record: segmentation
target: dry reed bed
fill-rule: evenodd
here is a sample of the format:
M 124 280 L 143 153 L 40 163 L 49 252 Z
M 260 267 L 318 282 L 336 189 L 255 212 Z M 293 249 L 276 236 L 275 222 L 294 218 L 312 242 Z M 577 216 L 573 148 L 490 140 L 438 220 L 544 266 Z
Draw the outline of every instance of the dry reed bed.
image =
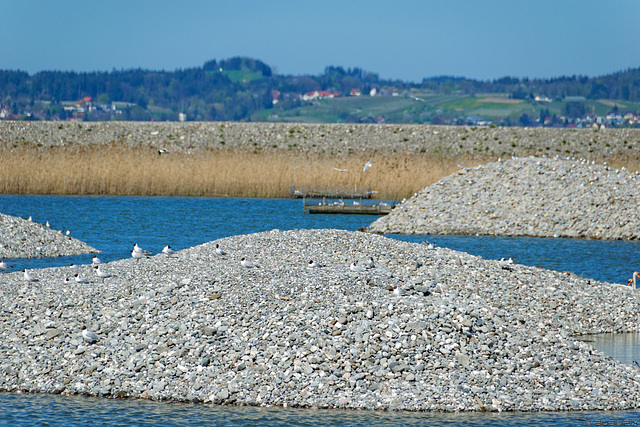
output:
M 377 190 L 379 198 L 396 199 L 407 197 L 457 170 L 459 165 L 474 166 L 494 161 L 501 156 L 559 156 L 583 158 L 634 171 L 640 169 L 640 129 L 608 129 L 484 128 L 412 125 L 302 124 L 281 123 L 163 122 L 96 122 L 74 123 L 44 122 L 0 122 L 0 192 L 19 194 L 205 195 L 212 196 L 287 197 L 291 186 L 336 188 L 341 187 Z M 157 150 L 167 148 L 171 153 L 159 157 Z M 364 173 L 363 166 L 371 160 L 374 165 Z M 349 170 L 342 173 L 333 168 Z
M 353 155 L 347 158 L 326 157 L 302 153 L 280 152 L 257 153 L 233 150 L 223 150 L 193 154 L 175 153 L 160 156 L 153 150 L 143 148 L 117 149 L 102 147 L 77 149 L 52 148 L 47 150 L 14 149 L 10 156 L 0 156 L 0 192 L 7 194 L 58 194 L 212 196 L 289 197 L 291 186 L 311 188 L 317 187 L 371 189 L 378 191 L 377 197 L 384 198 L 406 197 L 458 169 L 455 162 L 433 157 L 410 155 L 399 155 L 388 157 Z M 364 171 L 364 163 L 372 161 L 373 166 Z

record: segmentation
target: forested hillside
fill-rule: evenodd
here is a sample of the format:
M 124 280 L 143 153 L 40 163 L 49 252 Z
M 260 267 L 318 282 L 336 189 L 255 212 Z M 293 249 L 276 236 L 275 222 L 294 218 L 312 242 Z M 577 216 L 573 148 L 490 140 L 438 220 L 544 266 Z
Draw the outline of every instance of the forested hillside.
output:
M 481 114 L 501 124 L 545 123 L 547 117 L 575 118 L 602 112 L 596 109 L 605 106 L 616 113 L 629 110 L 637 114 L 640 103 L 640 67 L 597 77 L 565 76 L 549 79 L 533 79 L 509 77 L 488 81 L 446 76 L 426 78 L 420 83 L 380 79 L 376 73 L 333 66 L 327 67 L 322 74 L 293 76 L 274 73 L 271 67 L 259 60 L 243 57 L 208 61 L 202 66 L 171 71 L 135 69 L 104 72 L 43 71 L 31 75 L 19 70 L 0 70 L 0 119 L 155 120 L 177 120 L 181 118 L 188 120 L 226 120 L 237 121 L 296 120 L 354 122 L 382 121 L 423 123 L 464 122 L 469 114 Z M 510 107 L 497 112 L 484 107 L 473 109 L 471 100 L 485 99 L 488 95 Z M 381 98 L 375 103 L 335 102 L 341 98 Z M 398 97 L 425 105 L 397 104 Z M 436 100 L 446 100 L 444 104 L 428 102 Z

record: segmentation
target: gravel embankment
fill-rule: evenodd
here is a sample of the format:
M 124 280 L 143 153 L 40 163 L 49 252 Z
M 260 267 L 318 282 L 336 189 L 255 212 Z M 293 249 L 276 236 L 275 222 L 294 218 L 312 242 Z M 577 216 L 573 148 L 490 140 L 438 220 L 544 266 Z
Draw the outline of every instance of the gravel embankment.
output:
M 85 243 L 66 235 L 66 231 L 55 230 L 34 222 L 17 217 L 6 215 L 0 213 L 0 259 L 9 258 L 34 258 L 62 256 L 100 252 Z
M 377 219 L 365 230 L 372 233 L 493 235 L 504 236 L 569 237 L 601 239 L 640 239 L 640 174 L 580 161 L 529 157 L 496 162 L 470 169 L 463 169 L 426 188 L 393 209 L 389 215 Z
M 338 156 L 361 152 L 389 155 L 415 154 L 462 158 L 483 158 L 487 156 L 556 156 L 577 157 L 601 162 L 613 159 L 619 161 L 640 160 L 640 129 L 602 129 L 510 128 L 416 125 L 268 123 L 214 122 L 85 122 L 75 123 L 53 122 L 22 122 L 0 121 L 0 148 L 9 150 L 26 147 L 44 150 L 50 147 L 102 146 L 117 147 L 149 147 L 155 149 L 165 148 L 171 151 L 194 153 L 205 150 L 232 149 L 303 152 Z
M 620 409 L 640 408 L 640 370 L 609 358 L 574 338 L 574 334 L 639 331 L 640 293 L 624 286 L 590 281 L 573 275 L 518 265 L 502 268 L 498 262 L 443 248 L 431 250 L 425 245 L 402 242 L 372 234 L 334 230 L 274 231 L 226 238 L 180 251 L 172 259 L 161 254 L 142 260 L 127 259 L 104 264 L 101 269 L 112 275 L 101 283 L 90 266 L 50 268 L 30 271 L 39 281 L 27 284 L 21 272 L 3 274 L 0 286 L 0 390 L 184 400 L 225 404 L 427 411 L 562 410 Z M 374 258 L 376 267 L 352 273 L 348 263 Z M 84 326 L 101 336 L 91 345 L 81 339 Z M 89 284 L 64 283 L 76 273 L 89 280 Z M 239 264 L 243 256 L 261 267 L 247 270 Z M 320 268 L 307 268 L 310 258 L 325 265 Z M 213 249 L 218 242 L 228 255 L 220 256 Z M 399 296 L 392 289 L 401 287 L 407 295 Z

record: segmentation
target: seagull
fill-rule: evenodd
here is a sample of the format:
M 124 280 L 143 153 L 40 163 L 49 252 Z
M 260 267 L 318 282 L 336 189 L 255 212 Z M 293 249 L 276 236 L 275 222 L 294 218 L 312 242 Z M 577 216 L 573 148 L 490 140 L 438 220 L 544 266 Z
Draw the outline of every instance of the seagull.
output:
M 101 264 L 102 262 L 98 257 L 94 255 L 92 259 L 92 264 L 97 265 L 97 264 Z
M 318 268 L 323 267 L 323 265 L 316 262 L 312 260 L 311 259 L 307 265 L 310 268 Z
M 26 269 L 21 270 L 23 271 L 24 279 L 29 282 L 36 282 L 39 280 L 33 276 L 30 275 L 26 270 Z
M 80 277 L 79 274 L 75 274 L 74 277 L 76 282 L 80 284 L 84 284 L 89 283 L 87 279 Z
M 74 270 L 79 268 L 79 266 L 72 263 L 71 263 L 69 267 L 72 269 L 74 269 Z
M 166 254 L 168 258 L 175 253 L 175 250 L 173 249 L 168 245 L 162 249 L 162 253 Z
M 356 260 L 356 262 L 351 263 L 350 268 L 351 271 L 356 272 L 362 272 L 366 269 L 361 265 L 358 265 Z
M 371 167 L 372 167 L 372 163 L 373 162 L 369 161 L 364 165 L 363 172 L 366 172 L 367 169 Z
M 47 220 L 45 225 L 48 229 L 49 228 L 51 227 L 49 221 L 48 222 Z
M 340 172 L 345 172 L 349 170 L 347 169 L 340 169 L 333 167 L 333 169 Z
M 393 291 L 394 294 L 398 296 L 405 296 L 407 293 L 408 292 L 404 289 L 399 287 L 396 287 Z
M 2 260 L 0 260 L 0 270 L 6 270 L 12 268 L 14 267 L 12 266 L 11 266 L 4 261 Z
M 32 216 L 29 216 L 28 219 L 29 222 L 32 222 Z
M 90 344 L 95 342 L 99 340 L 100 338 L 98 335 L 91 331 L 83 327 L 82 334 L 83 339 L 85 340 Z
M 132 250 L 131 252 L 132 258 L 136 259 L 136 263 L 139 259 L 147 258 L 147 255 L 140 251 Z
M 70 236 L 70 230 L 67 230 L 65 233 L 66 236 Z
M 215 248 L 215 250 L 217 254 L 223 256 L 221 255 L 226 255 L 226 252 L 221 248 L 220 248 L 219 244 L 216 243 Z
M 503 259 L 505 258 L 500 258 L 502 259 L 498 262 L 500 267 L 508 270 L 513 263 L 513 259 L 511 258 L 510 258 L 507 260 Z
M 138 252 L 145 255 L 150 255 L 151 253 L 150 251 L 144 250 L 139 246 L 135 242 L 133 250 L 134 252 Z
M 365 267 L 368 268 L 374 268 L 374 260 L 372 256 L 371 258 L 366 261 L 365 262 Z
M 254 268 L 258 268 L 258 266 L 254 264 L 250 261 L 245 259 L 246 258 L 241 258 L 241 265 L 246 268 L 249 269 Z
M 427 246 L 427 249 L 430 250 L 435 250 L 436 248 L 436 247 L 435 243 L 424 241 L 423 244 L 424 242 Z
M 96 269 L 96 273 L 98 277 L 102 279 L 102 283 L 104 283 L 104 279 L 107 278 L 111 277 L 111 275 L 101 270 L 100 266 L 97 265 L 93 267 Z
M 637 277 L 640 278 L 640 273 L 636 272 L 634 272 L 632 276 L 632 278 L 630 278 L 628 282 L 628 286 L 633 286 L 631 287 L 636 288 L 636 279 Z
M 66 284 L 71 284 L 72 282 L 72 280 L 68 277 L 65 278 L 63 283 Z
M 158 150 L 158 155 L 160 155 L 165 154 L 170 152 L 168 150 L 163 148 L 163 149 Z

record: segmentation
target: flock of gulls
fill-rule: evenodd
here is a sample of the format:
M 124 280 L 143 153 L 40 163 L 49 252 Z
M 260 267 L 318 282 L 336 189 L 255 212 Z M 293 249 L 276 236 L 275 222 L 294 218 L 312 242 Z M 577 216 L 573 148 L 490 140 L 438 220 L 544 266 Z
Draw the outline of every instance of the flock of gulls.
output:
M 93 255 L 91 264 L 95 272 L 96 277 L 104 284 L 105 280 L 113 276 L 111 274 L 103 270 L 101 264 L 104 264 L 97 255 Z M 351 262 L 349 269 L 352 272 L 359 273 L 375 267 L 375 262 L 373 256 L 363 262 L 355 261 Z M 130 253 L 132 258 L 137 262 L 141 259 L 150 257 L 153 253 L 144 249 L 135 243 Z M 64 278 L 63 284 L 85 284 L 92 283 L 86 278 L 77 273 L 73 276 Z M 261 268 L 259 265 L 243 257 L 240 261 L 241 266 L 248 270 Z M 24 268 L 22 271 L 24 280 L 29 283 L 37 282 L 40 280 Z M 170 258 L 177 252 L 169 244 L 162 249 L 161 253 Z M 220 256 L 224 256 L 228 253 L 216 242 L 215 249 L 216 254 Z M 4 260 L 0 260 L 0 270 L 3 271 L 14 268 Z M 313 260 L 310 260 L 307 265 L 308 268 L 321 268 L 325 266 Z M 508 261 L 502 259 L 499 263 L 500 267 L 507 268 L 514 262 L 510 257 Z M 431 250 L 435 250 L 437 246 L 433 243 L 425 241 L 423 243 Z M 78 269 L 79 265 L 71 264 L 70 266 L 72 270 Z M 396 289 L 395 293 L 399 294 L 404 290 Z
M 372 257 L 363 262 L 355 261 L 351 262 L 349 269 L 351 272 L 360 273 L 370 269 L 375 268 L 375 259 Z M 106 279 L 113 276 L 102 269 L 103 262 L 94 254 L 91 264 L 95 272 L 96 277 L 104 284 Z M 142 248 L 136 243 L 130 252 L 131 256 L 137 262 L 141 259 L 149 258 L 153 253 Z M 79 284 L 89 284 L 91 281 L 77 273 L 72 277 L 66 277 L 63 283 L 68 284 L 76 283 Z M 82 331 L 82 338 L 89 344 L 94 343 L 100 339 L 98 335 L 91 331 L 84 328 Z M 261 268 L 259 265 L 243 257 L 240 261 L 241 266 L 248 270 L 257 269 Z M 511 270 L 514 263 L 513 257 L 507 259 L 503 258 L 498 261 L 498 265 L 503 269 L 507 270 Z M 25 269 L 23 269 L 23 278 L 28 283 L 38 282 L 40 280 Z M 162 249 L 161 253 L 170 258 L 177 252 L 168 245 Z M 0 259 L 0 270 L 1 272 L 14 268 L 5 261 Z M 307 265 L 308 268 L 321 268 L 325 266 L 313 260 L 310 260 Z M 216 243 L 214 251 L 220 256 L 224 256 L 228 253 Z M 629 281 L 628 286 L 635 287 L 636 277 L 640 278 L 640 273 L 634 272 L 633 276 Z M 426 246 L 428 250 L 435 250 L 436 246 L 433 242 L 423 241 L 422 244 Z M 393 290 L 394 294 L 401 296 L 406 295 L 406 290 L 399 287 Z M 79 266 L 71 263 L 71 270 L 77 270 Z M 368 162 L 365 166 L 365 170 L 372 165 Z M 44 227 L 51 228 L 48 220 Z M 71 234 L 67 230 L 66 235 Z
M 94 255 L 91 263 L 97 277 L 104 284 L 104 280 L 113 276 L 102 269 L 101 264 L 104 264 L 97 255 Z M 361 264 L 356 261 L 352 262 L 349 267 L 351 272 L 361 272 L 375 267 L 375 261 L 372 257 Z M 143 249 L 136 242 L 130 252 L 132 257 L 137 262 L 141 259 L 147 258 L 151 256 L 153 252 Z M 91 283 L 88 279 L 77 273 L 72 277 L 66 277 L 63 283 L 68 284 L 74 283 L 83 284 Z M 259 269 L 261 266 L 243 257 L 240 259 L 240 265 L 246 269 Z M 27 270 L 23 269 L 23 277 L 26 282 L 39 282 L 38 278 L 34 276 Z M 177 252 L 167 244 L 161 251 L 166 256 L 171 258 Z M 5 271 L 14 267 L 10 265 L 5 261 L 0 259 L 0 270 Z M 307 268 L 321 268 L 325 266 L 312 260 L 307 263 Z M 215 252 L 220 256 L 224 256 L 228 253 L 216 243 L 215 248 Z M 428 249 L 435 249 L 434 243 L 428 243 Z M 71 264 L 70 266 L 72 270 L 78 269 L 79 265 Z
M 351 262 L 349 269 L 351 272 L 358 273 L 375 268 L 375 259 L 372 257 L 363 262 L 355 261 Z M 104 284 L 104 280 L 113 276 L 102 269 L 102 260 L 96 255 L 94 255 L 91 262 L 97 278 Z M 153 253 L 142 248 L 136 243 L 130 252 L 131 256 L 137 262 L 141 259 L 150 257 Z M 92 282 L 78 273 L 77 272 L 74 276 L 65 278 L 63 282 L 66 284 L 88 284 Z M 99 336 L 85 327 L 82 331 L 82 336 L 88 345 L 92 344 L 100 340 Z M 257 269 L 261 268 L 260 265 L 242 257 L 240 261 L 241 266 L 248 270 Z M 22 270 L 24 279 L 27 283 L 39 282 L 39 279 L 25 269 Z M 170 258 L 177 252 L 168 245 L 162 249 L 161 253 Z M 324 265 L 310 259 L 306 267 L 315 269 L 325 267 Z M 216 243 L 214 251 L 220 256 L 224 256 L 228 253 Z M 13 268 L 5 261 L 0 259 L 0 270 L 4 271 Z M 406 295 L 406 290 L 399 288 L 395 288 L 394 293 L 400 296 Z M 435 244 L 424 242 L 429 249 L 435 249 Z M 80 265 L 70 264 L 72 270 L 78 269 Z

